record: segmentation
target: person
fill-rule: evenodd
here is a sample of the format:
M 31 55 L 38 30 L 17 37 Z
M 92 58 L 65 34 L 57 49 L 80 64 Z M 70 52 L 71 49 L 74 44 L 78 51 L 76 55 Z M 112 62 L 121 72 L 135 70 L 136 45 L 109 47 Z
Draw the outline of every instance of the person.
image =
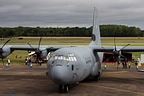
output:
M 138 60 L 138 66 L 141 66 L 140 58 L 136 59 Z
M 128 66 L 129 70 L 130 69 L 131 65 L 129 61 Z
M 118 61 L 117 64 L 117 69 L 119 69 L 120 61 Z
M 124 66 L 126 70 L 127 68 L 127 58 L 124 58 Z
M 41 66 L 42 62 L 41 60 L 38 60 L 38 65 Z
M 31 70 L 32 68 L 32 62 L 30 58 L 29 60 L 29 66 Z
M 105 63 L 104 65 L 104 70 L 106 70 L 106 66 L 107 67 Z
M 135 61 L 136 70 L 138 70 L 138 60 Z
M 7 61 L 8 65 L 9 67 L 10 65 L 10 61 L 9 57 Z
M 26 57 L 25 60 L 25 64 L 28 65 L 28 57 Z
M 8 68 L 8 65 L 7 62 L 5 68 Z
M 122 61 L 123 69 L 125 68 L 124 63 L 124 61 L 123 63 Z
M 14 57 L 17 58 L 19 56 L 17 55 Z

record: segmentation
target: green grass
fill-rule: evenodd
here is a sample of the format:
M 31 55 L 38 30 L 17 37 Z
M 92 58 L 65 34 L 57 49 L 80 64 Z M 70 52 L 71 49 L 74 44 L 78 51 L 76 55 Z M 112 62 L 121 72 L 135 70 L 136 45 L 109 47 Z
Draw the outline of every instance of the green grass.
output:
M 91 38 L 89 37 L 43 37 L 41 43 L 41 45 L 77 45 L 75 46 L 82 45 L 87 45 L 91 42 Z M 124 46 L 129 43 L 130 43 L 130 46 L 144 46 L 144 37 L 116 37 L 115 40 L 117 46 Z M 37 45 L 39 41 L 39 38 L 41 37 L 14 37 L 16 38 L 11 38 L 11 41 L 6 45 L 27 45 L 27 42 L 30 42 L 31 45 Z M 28 53 L 27 51 L 14 51 L 13 53 L 8 56 L 5 60 L 6 63 L 7 58 L 10 58 L 12 63 L 14 63 L 23 64 L 24 62 L 25 57 L 29 54 Z M 101 42 L 102 40 L 102 46 L 114 46 L 114 38 L 112 37 L 102 37 Z M 144 54 L 144 52 L 135 52 L 133 53 L 135 57 L 136 58 L 140 58 L 140 54 Z M 9 39 L 10 38 L 3 38 L 5 39 L 0 41 L 0 45 L 1 45 Z M 18 58 L 14 58 L 16 57 L 17 54 L 18 56 Z M 23 38 L 24 39 L 19 39 L 19 38 Z

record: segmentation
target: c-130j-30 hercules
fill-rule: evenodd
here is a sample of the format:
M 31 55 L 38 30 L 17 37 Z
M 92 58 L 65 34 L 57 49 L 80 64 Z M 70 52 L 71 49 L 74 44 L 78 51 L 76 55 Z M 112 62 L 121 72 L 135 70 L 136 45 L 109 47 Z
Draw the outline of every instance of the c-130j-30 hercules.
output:
M 101 76 L 101 65 L 103 57 L 104 52 L 110 52 L 115 55 L 113 56 L 117 56 L 119 57 L 122 53 L 123 52 L 137 52 L 144 51 L 144 47 L 142 46 L 137 47 L 133 46 L 109 46 L 101 46 L 101 41 L 99 27 L 96 20 L 97 19 L 96 16 L 95 7 L 94 10 L 93 21 L 92 40 L 88 46 L 44 46 L 39 46 L 37 49 L 37 46 L 33 46 L 33 48 L 27 45 L 6 45 L 6 44 L 8 41 L 3 45 L 1 45 L 0 52 L 0 58 L 2 58 L 2 60 L 15 50 L 36 50 L 36 54 L 38 54 L 42 57 L 40 58 L 46 57 L 46 56 L 49 52 L 53 51 L 53 53 L 49 59 L 48 62 L 47 73 L 51 80 L 55 83 L 59 85 L 59 91 L 62 92 L 68 92 L 69 90 L 69 86 L 72 84 L 74 84 L 83 80 L 90 76 L 91 77 L 93 77 L 98 80 Z

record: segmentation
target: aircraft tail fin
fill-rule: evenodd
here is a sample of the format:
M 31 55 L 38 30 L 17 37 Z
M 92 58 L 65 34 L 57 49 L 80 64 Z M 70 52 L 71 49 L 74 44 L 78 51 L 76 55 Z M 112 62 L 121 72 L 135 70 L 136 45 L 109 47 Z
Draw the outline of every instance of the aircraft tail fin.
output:
M 92 40 L 90 44 L 89 45 L 89 46 L 94 45 L 99 45 L 100 47 L 101 43 L 100 32 L 99 28 L 97 15 L 96 12 L 96 8 L 94 7 L 93 20 L 93 24 L 92 37 L 91 35 Z

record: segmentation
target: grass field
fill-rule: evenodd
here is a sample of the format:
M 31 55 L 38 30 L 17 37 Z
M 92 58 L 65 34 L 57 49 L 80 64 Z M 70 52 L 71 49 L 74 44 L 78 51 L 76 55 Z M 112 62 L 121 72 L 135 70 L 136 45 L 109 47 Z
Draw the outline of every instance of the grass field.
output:
M 75 46 L 82 45 L 88 45 L 90 43 L 91 39 L 90 37 L 43 37 L 42 40 L 41 45 L 71 45 Z M 144 37 L 116 37 L 115 40 L 117 46 L 124 46 L 129 43 L 130 43 L 130 46 L 144 46 Z M 37 45 L 39 41 L 39 38 L 41 37 L 16 37 L 14 38 L 10 38 L 12 40 L 7 44 L 10 45 L 27 45 L 27 42 L 30 42 L 31 45 Z M 8 56 L 5 60 L 6 63 L 7 58 L 10 58 L 12 63 L 24 63 L 24 59 L 28 54 L 28 52 L 26 51 L 14 51 L 13 53 Z M 102 37 L 101 42 L 102 40 L 102 45 L 105 46 L 114 46 L 114 38 L 112 37 Z M 135 57 L 135 58 L 139 58 L 140 56 L 140 54 L 144 53 L 144 52 L 136 52 L 138 53 L 133 53 Z M 1 45 L 9 39 L 9 38 L 3 38 L 5 39 L 0 39 L 1 43 L 0 45 Z M 17 55 L 17 59 L 16 57 Z

